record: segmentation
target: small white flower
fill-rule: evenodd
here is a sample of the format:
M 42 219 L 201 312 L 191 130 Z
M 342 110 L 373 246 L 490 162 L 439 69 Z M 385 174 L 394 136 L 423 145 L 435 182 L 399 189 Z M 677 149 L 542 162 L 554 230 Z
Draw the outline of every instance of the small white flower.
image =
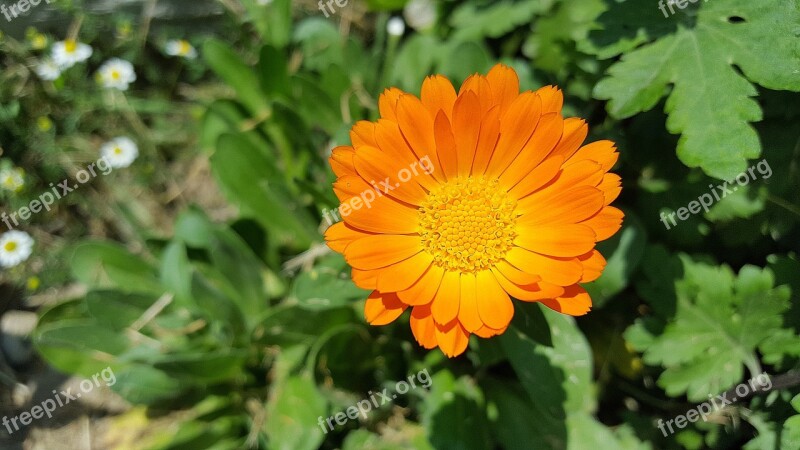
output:
M 197 56 L 197 51 L 188 41 L 184 40 L 171 40 L 166 43 L 165 48 L 165 54 L 172 56 L 179 56 L 188 59 L 195 59 Z
M 24 171 L 20 168 L 8 168 L 0 171 L 0 185 L 3 189 L 14 192 L 19 192 L 24 186 Z
M 112 58 L 105 62 L 98 70 L 96 77 L 104 87 L 122 90 L 127 90 L 130 84 L 136 80 L 136 76 L 133 65 L 128 61 L 117 58 Z
M 27 260 L 31 256 L 34 241 L 29 234 L 21 231 L 9 231 L 0 236 L 0 266 L 6 268 L 14 267 Z
M 38 63 L 34 69 L 37 74 L 42 80 L 51 81 L 55 80 L 59 78 L 61 74 L 61 69 L 51 58 L 46 58 Z
M 52 60 L 63 70 L 71 67 L 77 63 L 87 60 L 93 54 L 93 49 L 89 45 L 68 39 L 68 40 L 56 42 L 53 46 L 52 51 Z
M 404 6 L 403 14 L 407 23 L 413 28 L 417 30 L 426 30 L 433 27 L 437 19 L 437 12 L 435 4 L 430 0 L 412 0 Z
M 405 31 L 405 24 L 402 18 L 398 17 L 392 17 L 387 23 L 387 31 L 390 35 L 395 36 L 402 36 Z
M 125 168 L 131 165 L 138 156 L 138 147 L 134 141 L 127 137 L 118 137 L 106 143 L 101 148 L 101 155 L 112 168 Z

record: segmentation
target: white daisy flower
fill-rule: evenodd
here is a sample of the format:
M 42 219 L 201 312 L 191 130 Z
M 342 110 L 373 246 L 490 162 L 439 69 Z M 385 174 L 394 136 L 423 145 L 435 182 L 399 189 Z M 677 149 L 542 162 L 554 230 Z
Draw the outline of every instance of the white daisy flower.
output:
M 405 24 L 402 18 L 398 17 L 393 17 L 387 21 L 387 31 L 390 35 L 395 36 L 402 36 L 405 31 Z
M 52 60 L 63 70 L 73 66 L 77 63 L 87 60 L 93 53 L 93 49 L 89 45 L 68 39 L 68 40 L 56 42 L 53 46 L 52 51 Z
M 16 266 L 28 259 L 32 253 L 34 241 L 29 234 L 21 231 L 9 231 L 0 236 L 0 267 L 8 268 Z
M 101 155 L 112 168 L 125 168 L 131 165 L 138 156 L 138 147 L 134 141 L 127 137 L 118 137 L 106 143 L 101 148 Z
M 49 58 L 46 58 L 38 63 L 34 69 L 36 73 L 42 80 L 51 81 L 55 80 L 59 78 L 61 74 L 61 68 L 56 62 Z
M 24 170 L 20 168 L 8 168 L 0 171 L 0 185 L 3 189 L 14 192 L 19 192 L 24 186 Z
M 136 80 L 136 76 L 133 65 L 129 62 L 118 58 L 112 58 L 105 62 L 98 70 L 96 77 L 104 87 L 122 90 L 127 90 L 130 84 Z
M 417 30 L 426 30 L 433 27 L 437 19 L 437 12 L 435 4 L 430 0 L 412 0 L 405 5 L 403 12 L 404 17 L 409 26 Z
M 166 43 L 165 48 L 165 54 L 172 56 L 179 56 L 188 59 L 195 59 L 197 56 L 197 51 L 188 41 L 184 40 L 171 40 Z

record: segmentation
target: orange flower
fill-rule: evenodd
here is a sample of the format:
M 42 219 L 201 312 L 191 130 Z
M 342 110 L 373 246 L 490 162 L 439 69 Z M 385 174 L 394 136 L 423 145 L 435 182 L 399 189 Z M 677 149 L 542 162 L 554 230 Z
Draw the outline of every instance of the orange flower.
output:
M 372 325 L 388 325 L 411 306 L 410 326 L 417 341 L 428 350 L 437 346 L 450 358 L 465 352 L 471 333 L 486 338 L 505 332 L 515 312 L 511 297 L 527 302 L 539 302 L 556 311 L 576 316 L 588 313 L 592 301 L 580 284 L 598 279 L 607 262 L 594 246 L 620 229 L 624 213 L 608 205 L 621 193 L 621 178 L 608 172 L 619 157 L 613 142 L 601 141 L 581 146 L 589 131 L 583 119 L 561 117 L 563 98 L 561 91 L 551 86 L 519 94 L 519 80 L 513 69 L 498 64 L 485 76 L 475 74 L 464 82 L 458 94 L 447 79 L 438 75 L 425 79 L 420 98 L 393 88 L 383 92 L 379 104 L 381 117 L 376 123 L 360 121 L 351 130 L 352 145 L 335 148 L 329 161 L 338 178 L 333 188 L 341 202 L 342 221 L 330 227 L 324 235 L 330 248 L 343 254 L 352 268 L 352 279 L 358 287 L 374 290 L 366 301 L 365 316 Z M 415 170 L 426 165 L 432 170 Z

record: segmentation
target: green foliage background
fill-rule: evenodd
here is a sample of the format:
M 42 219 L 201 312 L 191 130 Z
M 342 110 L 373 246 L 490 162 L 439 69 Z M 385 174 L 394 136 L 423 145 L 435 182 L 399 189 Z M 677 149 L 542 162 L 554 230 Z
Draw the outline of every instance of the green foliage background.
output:
M 110 364 L 119 379 L 113 390 L 153 413 L 187 410 L 177 433 L 152 433 L 139 444 L 150 449 L 237 449 L 252 445 L 269 449 L 678 449 L 800 449 L 800 390 L 794 382 L 743 399 L 667 437 L 655 426 L 762 373 L 795 381 L 800 364 L 800 227 L 800 0 L 713 0 L 697 2 L 665 19 L 656 1 L 578 0 L 435 1 L 437 20 L 428 30 L 407 30 L 403 38 L 386 35 L 386 20 L 404 6 L 404 1 L 352 3 L 328 19 L 310 2 L 240 0 L 227 13 L 224 28 L 191 37 L 203 58 L 178 68 L 152 52 L 157 37 L 101 42 L 109 24 L 86 16 L 81 37 L 103 53 L 128 56 L 144 74 L 123 102 L 94 93 L 85 75 L 73 72 L 51 85 L 6 69 L 0 89 L 2 136 L 5 153 L 45 185 L 84 158 L 94 133 L 109 133 L 104 127 L 132 130 L 144 147 L 138 173 L 99 190 L 108 197 L 110 233 L 85 240 L 92 230 L 49 230 L 59 238 L 48 269 L 71 276 L 41 276 L 52 287 L 73 279 L 90 291 L 42 311 L 34 342 L 44 359 L 61 371 L 88 377 Z M 618 203 L 627 215 L 622 231 L 599 247 L 610 263 L 601 278 L 587 286 L 596 304 L 592 313 L 576 320 L 518 301 L 513 326 L 499 338 L 472 341 L 466 355 L 452 361 L 416 346 L 405 318 L 388 327 L 369 327 L 362 317 L 366 293 L 353 285 L 343 258 L 322 251 L 323 211 L 337 206 L 326 156 L 332 146 L 349 143 L 348 131 L 356 120 L 377 118 L 376 96 L 389 85 L 417 93 L 423 77 L 440 72 L 456 83 L 501 61 L 517 69 L 524 90 L 556 83 L 566 92 L 565 115 L 587 118 L 592 140 L 611 139 L 618 143 L 624 191 Z M 216 184 L 238 213 L 229 221 L 211 220 L 203 207 L 169 204 L 177 216 L 168 233 L 139 213 L 149 205 L 129 202 L 124 186 L 170 186 L 162 167 L 186 151 L 208 160 Z M 421 370 L 429 370 L 433 383 L 325 435 L 317 422 Z M 673 212 L 764 159 L 773 175 L 750 182 L 703 212 L 666 230 L 659 214 Z M 24 42 L 4 41 L 4 64 L 22 66 L 31 51 Z M 44 104 L 57 129 L 46 133 L 29 126 L 40 109 Z M 88 214 L 93 204 L 87 193 L 59 215 Z M 139 327 L 139 320 L 159 298 L 167 304 L 154 319 Z M 180 83 L 204 87 L 202 92 L 183 97 L 176 92 Z M 4 275 L 22 280 L 36 270 L 29 267 Z M 26 203 L 25 197 L 5 199 L 10 206 Z M 130 19 L 117 16 L 117 30 Z

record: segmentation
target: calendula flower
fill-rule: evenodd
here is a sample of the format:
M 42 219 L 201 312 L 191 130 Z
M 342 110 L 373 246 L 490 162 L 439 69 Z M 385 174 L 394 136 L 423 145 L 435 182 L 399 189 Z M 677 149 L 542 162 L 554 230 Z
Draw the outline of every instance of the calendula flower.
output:
M 21 231 L 9 231 L 0 236 L 0 266 L 7 268 L 14 267 L 27 260 L 31 255 L 34 242 L 30 235 Z
M 197 51 L 188 41 L 184 40 L 171 40 L 166 43 L 165 48 L 165 54 L 172 56 L 179 56 L 188 59 L 195 59 L 197 56 Z
M 13 192 L 18 192 L 22 190 L 24 186 L 24 170 L 17 167 L 10 167 L 12 168 L 7 168 L 0 171 L 0 186 L 4 189 Z
M 330 162 L 338 178 L 333 188 L 339 199 L 350 208 L 341 208 L 343 221 L 328 228 L 325 237 L 329 246 L 346 257 L 356 285 L 373 291 L 366 301 L 365 316 L 372 325 L 387 325 L 411 307 L 410 326 L 417 341 L 428 350 L 438 346 L 449 358 L 464 353 L 471 333 L 486 338 L 505 332 L 515 312 L 511 298 L 527 302 L 538 302 L 559 312 L 576 316 L 588 313 L 592 301 L 580 284 L 598 279 L 606 263 L 594 244 L 612 236 L 620 228 L 624 213 L 609 205 L 621 192 L 620 177 L 608 172 L 619 158 L 614 143 L 606 140 L 582 145 L 589 129 L 581 118 L 562 118 L 562 92 L 551 86 L 519 94 L 519 79 L 513 69 L 498 64 L 485 76 L 477 74 L 468 78 L 457 93 L 449 81 L 441 76 L 428 77 L 422 85 L 421 99 L 392 87 L 379 99 L 380 118 L 376 123 L 361 121 L 350 132 L 353 145 L 334 148 Z M 424 159 L 432 170 L 415 170 Z
M 77 63 L 87 60 L 92 55 L 93 51 L 89 45 L 69 39 L 68 40 L 56 42 L 53 46 L 52 51 L 52 60 L 63 70 L 71 67 Z
M 101 84 L 105 87 L 124 91 L 128 89 L 129 84 L 136 80 L 136 75 L 132 64 L 128 61 L 117 58 L 112 58 L 104 63 L 98 70 L 96 77 Z
M 138 147 L 133 140 L 127 137 L 118 137 L 106 143 L 101 146 L 101 157 L 105 159 L 112 168 L 125 168 L 131 165 L 138 156 Z
M 50 81 L 58 79 L 61 75 L 62 71 L 60 66 L 56 62 L 49 58 L 46 58 L 38 63 L 35 67 L 34 70 L 39 78 L 43 80 Z

